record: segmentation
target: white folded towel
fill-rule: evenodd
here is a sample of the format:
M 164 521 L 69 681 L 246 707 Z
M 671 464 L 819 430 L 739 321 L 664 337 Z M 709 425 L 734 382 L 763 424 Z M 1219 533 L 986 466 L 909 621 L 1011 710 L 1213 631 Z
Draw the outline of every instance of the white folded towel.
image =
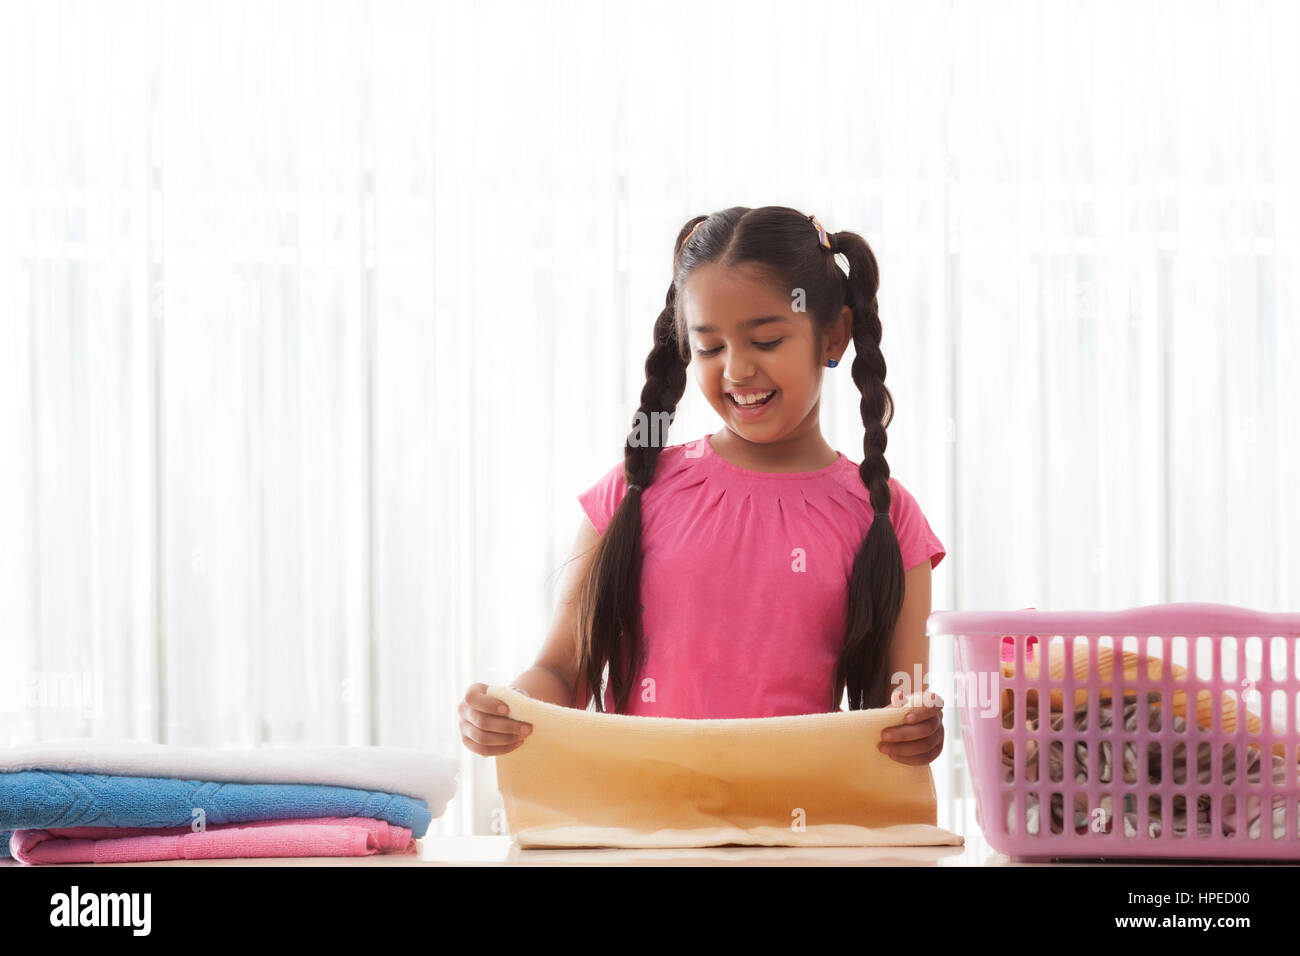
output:
M 244 748 L 178 746 L 123 739 L 93 738 L 60 738 L 0 749 L 0 773 L 33 770 L 244 783 L 314 784 L 399 794 L 424 800 L 435 817 L 441 814 L 457 790 L 458 761 L 440 754 L 411 748 L 380 747 L 274 745 Z

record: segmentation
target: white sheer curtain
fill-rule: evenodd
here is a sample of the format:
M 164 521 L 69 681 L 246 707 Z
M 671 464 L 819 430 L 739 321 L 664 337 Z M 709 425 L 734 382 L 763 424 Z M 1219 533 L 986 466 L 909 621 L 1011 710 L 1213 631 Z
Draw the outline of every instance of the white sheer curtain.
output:
M 1104 607 L 1193 599 L 1294 610 L 1300 572 L 1296 434 L 1300 233 L 1300 66 L 1289 49 L 1300 15 L 1287 3 L 152 3 L 26 3 L 0 13 L 0 647 L 0 732 L 6 741 L 67 734 L 131 735 L 179 743 L 312 741 L 426 746 L 464 755 L 461 795 L 437 828 L 486 833 L 496 799 L 491 763 L 459 749 L 454 707 L 471 680 L 506 681 L 531 662 L 548 625 L 557 580 L 582 513 L 573 497 L 619 458 L 667 284 L 673 236 L 687 217 L 731 205 L 789 204 L 868 237 L 880 260 L 888 383 L 898 403 L 887 456 L 949 550 L 934 579 L 934 608 Z M 830 372 L 822 407 L 828 441 L 860 460 L 862 431 L 847 376 Z M 947 826 L 972 830 L 957 735 L 935 768 Z M 678 442 L 718 427 L 692 385 L 673 430 Z M 950 646 L 936 643 L 934 666 L 949 667 Z

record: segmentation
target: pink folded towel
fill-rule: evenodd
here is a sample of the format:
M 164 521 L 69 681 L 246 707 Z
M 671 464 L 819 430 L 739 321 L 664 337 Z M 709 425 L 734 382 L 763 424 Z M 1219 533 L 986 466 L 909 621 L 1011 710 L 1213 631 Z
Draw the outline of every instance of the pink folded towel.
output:
M 86 827 L 20 830 L 14 832 L 10 844 L 13 856 L 25 864 L 75 863 L 122 863 L 190 859 L 348 856 L 364 856 L 379 853 L 413 853 L 417 850 L 410 830 L 381 820 L 361 817 L 326 817 L 291 820 L 273 820 L 208 826 L 205 831 L 193 832 L 189 827 L 145 828 Z

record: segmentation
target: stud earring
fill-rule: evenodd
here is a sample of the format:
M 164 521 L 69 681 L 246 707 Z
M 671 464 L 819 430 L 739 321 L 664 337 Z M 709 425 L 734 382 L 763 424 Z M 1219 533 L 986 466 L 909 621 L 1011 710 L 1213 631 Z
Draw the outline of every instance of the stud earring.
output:
M 828 359 L 827 363 L 828 367 L 834 368 L 838 365 L 838 361 L 833 359 Z

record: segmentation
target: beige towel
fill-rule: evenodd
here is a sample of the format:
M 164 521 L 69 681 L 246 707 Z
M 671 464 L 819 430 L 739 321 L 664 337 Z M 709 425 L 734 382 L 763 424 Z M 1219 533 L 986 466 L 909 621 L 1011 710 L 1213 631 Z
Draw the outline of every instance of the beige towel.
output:
M 900 723 L 903 710 L 896 708 L 750 719 L 683 719 L 603 714 L 537 701 L 507 687 L 493 685 L 487 692 L 509 704 L 509 717 L 532 724 L 532 734 L 512 752 L 494 758 L 509 830 L 520 847 L 696 847 L 732 844 L 783 846 L 903 846 L 962 845 L 963 837 L 937 826 L 937 801 L 930 767 L 899 764 L 877 750 L 882 729 Z

